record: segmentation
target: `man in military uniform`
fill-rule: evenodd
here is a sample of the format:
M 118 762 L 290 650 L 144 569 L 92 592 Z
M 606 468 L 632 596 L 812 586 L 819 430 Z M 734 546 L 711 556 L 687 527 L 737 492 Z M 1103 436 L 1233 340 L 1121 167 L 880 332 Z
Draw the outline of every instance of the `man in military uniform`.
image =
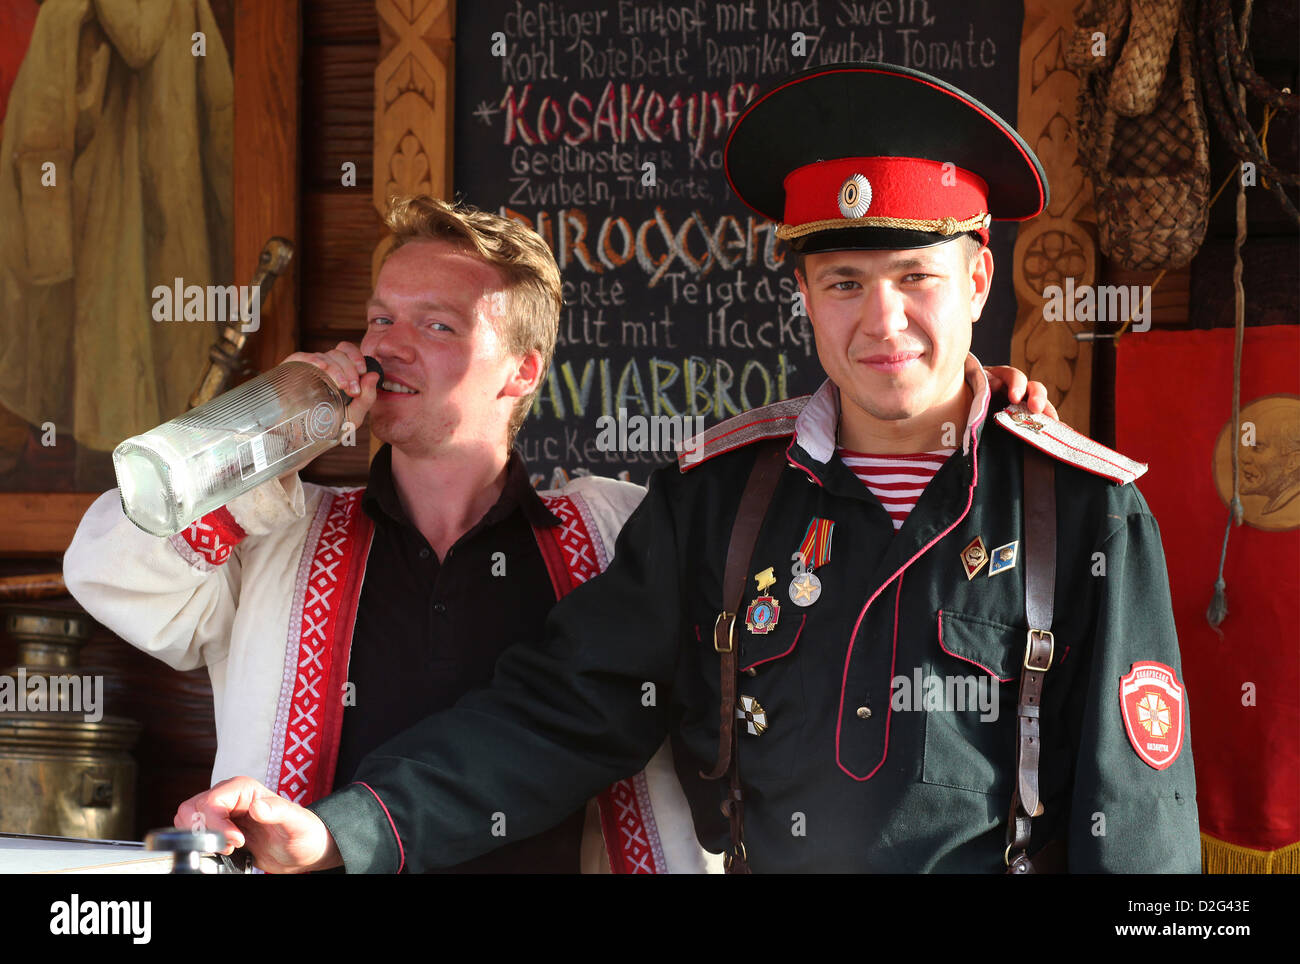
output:
M 827 383 L 815 394 L 744 414 L 706 432 L 702 456 L 659 471 L 623 531 L 611 566 L 552 610 L 544 647 L 515 647 L 500 660 L 493 685 L 393 740 L 362 763 L 356 783 L 304 810 L 233 780 L 181 805 L 177 825 L 190 826 L 195 813 L 252 849 L 265 869 L 379 871 L 447 866 L 548 825 L 600 788 L 639 769 L 669 732 L 702 845 L 756 871 L 1005 872 L 1196 872 L 1199 840 L 1185 696 L 1158 527 L 1132 481 L 1144 467 L 1069 430 L 994 399 L 969 343 L 993 276 L 986 235 L 990 218 L 1028 220 L 1046 206 L 1047 186 L 1039 161 L 1009 125 L 964 93 L 922 73 L 883 64 L 850 64 L 804 71 L 751 104 L 728 138 L 726 172 L 741 201 L 777 222 L 792 247 Z

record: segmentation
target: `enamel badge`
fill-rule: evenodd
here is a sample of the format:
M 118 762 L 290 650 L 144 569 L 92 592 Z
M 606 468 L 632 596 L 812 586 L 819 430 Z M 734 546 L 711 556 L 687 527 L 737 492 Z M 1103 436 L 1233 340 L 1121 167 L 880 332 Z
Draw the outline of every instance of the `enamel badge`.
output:
M 772 631 L 778 623 L 780 612 L 779 602 L 772 596 L 758 596 L 750 603 L 746 615 L 746 625 L 750 632 L 761 635 Z
M 961 551 L 961 561 L 968 580 L 972 579 L 988 562 L 988 553 L 981 537 L 977 537 Z
M 1043 430 L 1044 426 L 1043 422 L 1039 419 L 1026 411 L 1011 411 L 1010 416 L 1013 423 L 1022 428 L 1035 433 L 1039 433 Z
M 757 701 L 751 697 L 743 695 L 739 697 L 736 712 L 737 719 L 743 721 L 747 732 L 752 735 L 760 735 L 767 729 L 767 719 L 765 710 Z
M 1150 766 L 1158 770 L 1166 769 L 1175 761 L 1181 749 L 1184 727 L 1183 687 L 1170 667 L 1152 660 L 1133 663 L 1130 672 L 1121 678 L 1119 690 L 1122 717 L 1128 737 L 1137 755 Z
M 774 630 L 781 614 L 779 604 L 775 598 L 764 593 L 776 583 L 774 567 L 769 567 L 753 577 L 759 594 L 750 604 L 746 613 L 746 625 L 750 632 L 762 635 Z
M 1018 540 L 1012 542 L 993 550 L 988 574 L 990 577 L 1001 572 L 1013 569 L 1016 565 L 1018 546 Z

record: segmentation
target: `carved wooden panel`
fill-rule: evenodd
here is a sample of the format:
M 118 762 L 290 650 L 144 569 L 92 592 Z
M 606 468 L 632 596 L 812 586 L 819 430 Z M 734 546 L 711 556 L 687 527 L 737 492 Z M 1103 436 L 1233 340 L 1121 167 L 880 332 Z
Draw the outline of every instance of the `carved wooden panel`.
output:
M 1070 323 L 1043 320 L 1043 289 L 1073 276 L 1076 286 L 1096 282 L 1098 258 L 1092 188 L 1078 157 L 1075 111 L 1079 80 L 1065 62 L 1063 52 L 1073 32 L 1075 16 L 1070 7 L 1047 0 L 1026 0 L 1021 46 L 1018 130 L 1043 163 L 1050 186 L 1050 202 L 1044 214 L 1020 226 L 1014 250 L 1014 285 L 1019 307 L 1012 337 L 1011 363 L 1045 384 L 1064 421 L 1082 432 L 1088 432 L 1090 419 L 1092 344 L 1075 340 Z
M 390 197 L 398 194 L 427 193 L 446 198 L 451 191 L 454 63 L 453 0 L 376 0 L 381 39 L 380 60 L 375 75 L 374 206 L 383 215 Z M 376 249 L 376 265 L 383 247 Z
M 454 0 L 375 0 L 380 30 L 380 56 L 374 79 L 374 114 L 375 118 L 373 204 L 381 216 L 387 209 L 390 196 L 422 192 L 448 199 L 452 192 L 454 95 Z M 386 245 L 382 240 L 372 254 L 372 283 Z

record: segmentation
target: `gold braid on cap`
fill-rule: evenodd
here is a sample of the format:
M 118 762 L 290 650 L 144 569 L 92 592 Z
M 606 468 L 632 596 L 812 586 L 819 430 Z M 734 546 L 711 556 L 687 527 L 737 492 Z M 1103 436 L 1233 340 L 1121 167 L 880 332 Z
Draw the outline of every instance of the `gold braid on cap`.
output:
M 980 213 L 962 220 L 949 217 L 935 219 L 910 219 L 885 216 L 865 216 L 854 218 L 835 218 L 818 220 L 795 226 L 782 223 L 776 230 L 776 236 L 782 240 L 793 240 L 822 230 L 864 227 L 879 227 L 912 230 L 936 233 L 946 236 L 986 228 L 991 220 L 989 213 Z

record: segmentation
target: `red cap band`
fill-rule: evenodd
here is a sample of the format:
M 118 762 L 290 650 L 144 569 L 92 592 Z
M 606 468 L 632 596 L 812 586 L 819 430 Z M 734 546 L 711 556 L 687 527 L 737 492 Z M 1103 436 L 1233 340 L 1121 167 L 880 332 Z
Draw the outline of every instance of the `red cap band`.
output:
M 795 227 L 813 222 L 866 217 L 885 217 L 911 220 L 966 219 L 988 211 L 986 182 L 979 176 L 953 164 L 917 158 L 891 157 L 866 157 L 821 161 L 795 169 L 784 178 L 785 195 L 784 224 Z M 975 229 L 987 244 L 988 228 Z

